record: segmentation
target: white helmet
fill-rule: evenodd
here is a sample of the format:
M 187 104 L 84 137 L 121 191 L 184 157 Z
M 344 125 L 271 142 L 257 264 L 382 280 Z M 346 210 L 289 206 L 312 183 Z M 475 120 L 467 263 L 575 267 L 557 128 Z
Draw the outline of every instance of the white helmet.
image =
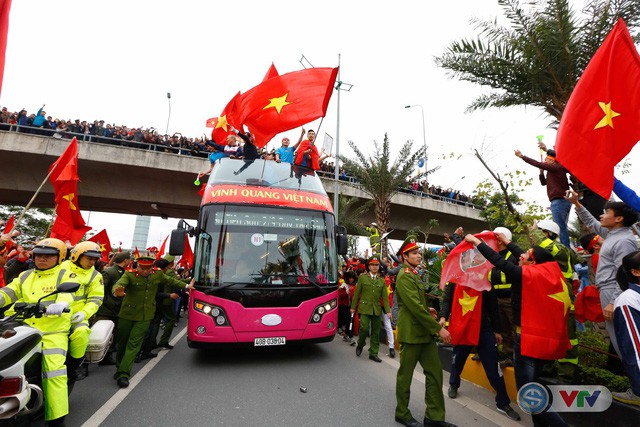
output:
M 370 223 L 371 226 L 377 227 L 377 224 L 374 222 Z
M 512 239 L 512 234 L 510 230 L 505 227 L 497 227 L 492 231 L 495 233 L 499 233 L 503 234 L 510 242 Z
M 537 225 L 540 230 L 551 232 L 557 236 L 560 234 L 560 229 L 558 225 L 554 222 L 551 220 L 546 219 L 538 222 Z

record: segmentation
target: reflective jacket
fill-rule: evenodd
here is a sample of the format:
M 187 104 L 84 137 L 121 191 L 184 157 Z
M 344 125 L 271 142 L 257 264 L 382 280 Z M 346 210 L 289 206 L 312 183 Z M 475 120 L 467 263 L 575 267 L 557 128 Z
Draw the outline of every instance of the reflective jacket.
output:
M 72 307 L 74 313 L 83 312 L 87 320 L 95 314 L 103 301 L 104 293 L 104 288 L 101 274 L 93 267 L 89 269 L 85 269 L 68 260 L 62 263 L 62 268 L 66 269 L 76 275 L 75 280 L 81 284 L 80 289 L 73 294 L 74 301 Z

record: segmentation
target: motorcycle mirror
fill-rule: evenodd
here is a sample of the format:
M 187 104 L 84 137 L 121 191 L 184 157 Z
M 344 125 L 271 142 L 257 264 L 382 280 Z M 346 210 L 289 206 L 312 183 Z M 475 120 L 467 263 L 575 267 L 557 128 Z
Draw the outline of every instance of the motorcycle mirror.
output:
M 61 282 L 57 287 L 57 292 L 67 292 L 72 293 L 78 291 L 81 285 L 77 282 Z

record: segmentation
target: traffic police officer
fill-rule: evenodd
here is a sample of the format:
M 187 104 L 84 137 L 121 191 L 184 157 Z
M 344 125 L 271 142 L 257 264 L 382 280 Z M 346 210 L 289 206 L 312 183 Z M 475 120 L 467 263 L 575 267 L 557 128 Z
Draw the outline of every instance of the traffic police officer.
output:
M 64 426 L 64 417 L 69 413 L 66 365 L 65 361 L 68 345 L 68 336 L 71 325 L 72 314 L 64 312 L 74 300 L 70 293 L 58 293 L 42 300 L 41 304 L 47 307 L 45 316 L 26 319 L 25 323 L 43 332 L 42 343 L 42 380 L 45 402 L 45 420 L 48 426 Z M 65 282 L 73 282 L 75 274 L 61 268 L 61 263 L 65 259 L 67 251 L 66 245 L 60 239 L 48 238 L 37 243 L 32 250 L 36 269 L 24 271 L 6 287 L 0 289 L 0 308 L 16 302 L 36 303 L 42 297 L 55 291 L 59 284 Z
M 153 270 L 155 259 L 151 257 L 138 257 L 137 262 L 137 270 L 133 272 L 126 272 L 115 284 L 112 291 L 113 295 L 117 297 L 125 296 L 119 313 L 118 328 L 118 338 L 116 364 L 116 373 L 113 378 L 117 380 L 118 386 L 122 388 L 128 387 L 132 366 L 136 357 L 140 351 L 146 333 L 155 314 L 156 304 L 156 293 L 160 285 L 173 286 L 180 288 L 186 288 L 186 284 L 175 278 L 168 277 L 159 270 Z M 193 288 L 194 278 L 187 287 Z
M 410 387 L 416 364 L 420 363 L 425 374 L 425 402 L 426 406 L 424 426 L 455 426 L 445 421 L 445 406 L 442 388 L 443 382 L 442 368 L 438 353 L 435 335 L 439 336 L 446 345 L 451 341 L 450 334 L 430 313 L 425 294 L 425 286 L 416 270 L 422 261 L 420 249 L 413 236 L 408 236 L 397 254 L 404 260 L 396 279 L 396 298 L 399 310 L 397 325 L 397 333 L 400 346 L 400 365 L 397 373 L 396 388 L 396 401 L 395 420 L 404 426 L 415 427 L 423 425 L 413 418 L 408 408 L 410 397 Z
M 379 256 L 375 255 L 370 257 L 368 263 L 369 273 L 364 273 L 359 276 L 351 307 L 351 314 L 355 313 L 357 307 L 360 318 L 360 324 L 358 342 L 356 349 L 356 355 L 360 356 L 366 341 L 366 335 L 371 325 L 371 332 L 369 352 L 369 359 L 379 363 L 382 361 L 378 356 L 379 346 L 379 340 L 381 321 L 381 307 L 380 303 L 381 299 L 384 306 L 384 310 L 387 316 L 391 318 L 388 293 L 385 281 L 379 274 L 380 262 Z
M 94 267 L 96 262 L 102 255 L 100 246 L 96 242 L 84 241 L 72 248 L 70 252 L 70 258 L 62 263 L 62 268 L 76 274 L 76 280 L 82 285 L 73 295 L 72 309 L 73 313 L 69 338 L 69 348 L 67 358 L 68 381 L 73 382 L 84 379 L 86 375 L 81 365 L 84 358 L 90 335 L 89 320 L 98 310 L 103 301 L 104 291 L 102 276 Z

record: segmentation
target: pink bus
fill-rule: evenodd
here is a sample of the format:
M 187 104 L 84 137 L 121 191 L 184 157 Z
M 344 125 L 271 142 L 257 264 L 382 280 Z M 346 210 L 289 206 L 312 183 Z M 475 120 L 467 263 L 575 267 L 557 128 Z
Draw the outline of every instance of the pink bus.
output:
M 197 226 L 189 228 L 183 220 L 172 233 L 170 253 L 181 254 L 186 233 L 196 237 L 194 253 L 194 273 L 197 288 L 190 293 L 188 327 L 188 345 L 195 348 L 223 345 L 274 346 L 298 343 L 331 341 L 335 337 L 337 320 L 337 286 L 338 254 L 346 253 L 347 240 L 344 228 L 336 226 L 330 201 L 318 176 L 312 171 L 285 163 L 261 160 L 246 161 L 223 158 L 216 162 L 203 195 Z

